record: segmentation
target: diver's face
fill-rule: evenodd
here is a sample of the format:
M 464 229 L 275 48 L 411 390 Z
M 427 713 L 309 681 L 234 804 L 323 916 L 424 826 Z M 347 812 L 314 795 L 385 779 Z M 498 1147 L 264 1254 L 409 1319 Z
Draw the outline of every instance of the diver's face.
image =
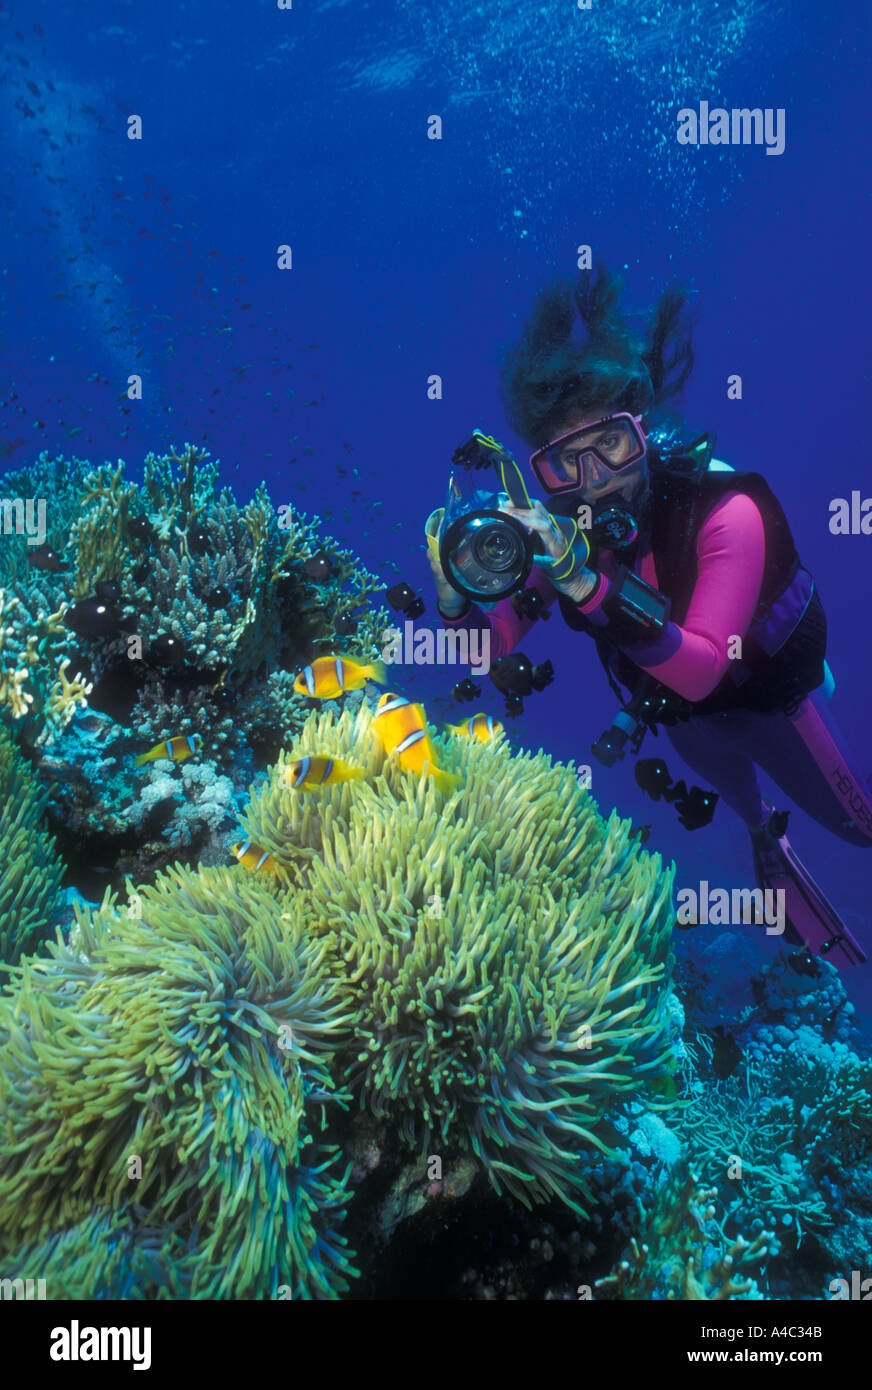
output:
M 647 456 L 619 472 L 614 472 L 592 453 L 582 455 L 583 482 L 578 492 L 584 502 L 593 505 L 611 494 L 619 494 L 625 502 L 635 501 L 646 489 L 648 484 Z M 605 423 L 595 437 L 596 446 L 608 457 L 615 467 L 620 467 L 622 453 L 630 452 L 626 436 Z M 605 415 L 618 412 L 601 409 L 587 413 L 573 415 L 564 420 L 556 434 L 556 438 L 594 424 Z M 567 465 L 572 454 L 572 440 L 567 440 Z

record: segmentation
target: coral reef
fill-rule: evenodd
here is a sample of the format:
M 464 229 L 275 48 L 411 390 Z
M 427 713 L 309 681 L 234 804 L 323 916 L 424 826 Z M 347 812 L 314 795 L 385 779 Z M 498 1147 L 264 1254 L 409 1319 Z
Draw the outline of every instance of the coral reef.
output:
M 851 1042 L 853 1008 L 848 1001 L 843 978 L 829 962 L 815 961 L 812 974 L 796 971 L 785 954 L 759 972 L 752 982 L 754 1002 L 741 1010 L 732 1030 L 743 1057 L 733 1074 L 719 1080 L 712 1069 L 712 1040 L 704 1030 L 697 1031 L 694 1048 L 698 1065 L 687 1078 L 686 1102 L 671 1114 L 669 1122 L 705 1181 L 715 1186 L 726 1209 L 724 1227 L 758 1230 L 763 1224 L 775 1227 L 782 1241 L 798 1247 L 810 1231 L 825 1248 L 840 1220 L 844 1174 L 872 1159 L 872 1063 L 854 1051 Z
M 51 837 L 40 827 L 44 800 L 6 731 L 0 728 L 0 962 L 15 965 L 24 953 L 36 951 L 49 935 L 61 906 L 60 889 L 63 867 Z
M 760 1299 L 766 1296 L 751 1277 L 735 1277 L 762 1263 L 778 1249 L 773 1232 L 762 1231 L 750 1243 L 740 1236 L 728 1244 L 720 1242 L 712 1199 L 717 1195 L 714 1189 L 703 1189 L 696 1173 L 675 1173 L 663 1184 L 651 1209 L 646 1212 L 639 1203 L 640 1234 L 632 1240 L 624 1257 L 609 1277 L 596 1281 L 596 1295 L 619 1299 L 694 1300 Z
M 188 817 L 176 792 L 166 794 L 180 809 L 148 814 L 161 799 L 129 775 L 124 763 L 135 753 L 177 735 L 199 734 L 213 790 L 229 775 L 237 797 L 244 777 L 250 778 L 255 758 L 266 764 L 291 742 L 306 717 L 309 703 L 292 690 L 295 673 L 321 651 L 339 647 L 368 660 L 377 655 L 387 618 L 373 598 L 383 586 L 349 553 L 291 506 L 275 509 L 262 485 L 246 505 L 238 506 L 230 489 L 218 486 L 218 467 L 203 451 L 188 447 L 145 459 L 141 485 L 125 479 L 123 463 L 95 468 L 42 454 L 33 466 L 3 478 L 6 497 L 44 500 L 51 561 L 37 560 L 25 535 L 6 535 L 0 548 L 0 714 L 52 793 L 47 810 L 51 826 L 93 867 L 112 873 L 116 888 L 126 872 L 146 878 L 182 850 L 193 860 L 210 843 L 217 858 L 217 802 L 189 779 L 184 793 L 201 811 Z M 112 720 L 116 728 L 102 731 L 103 748 L 96 750 L 80 735 L 91 715 Z M 225 786 L 216 799 L 230 815 L 235 808 Z M 325 557 L 314 578 L 310 572 L 315 555 Z

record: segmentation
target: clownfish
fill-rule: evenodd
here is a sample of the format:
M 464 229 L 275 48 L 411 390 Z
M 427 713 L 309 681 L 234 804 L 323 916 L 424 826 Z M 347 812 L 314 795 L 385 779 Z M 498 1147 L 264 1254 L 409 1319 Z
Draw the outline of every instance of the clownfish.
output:
M 486 742 L 494 738 L 503 731 L 503 725 L 489 714 L 479 713 L 457 725 L 447 724 L 447 728 L 451 733 L 460 738 L 465 738 L 479 742 Z
M 203 739 L 198 733 L 190 736 L 178 736 L 155 745 L 150 751 L 135 758 L 135 766 L 139 767 L 149 762 L 164 759 L 181 762 L 201 751 L 203 747 Z
M 346 691 L 362 688 L 368 679 L 384 685 L 386 676 L 384 663 L 378 662 L 366 665 L 351 658 L 338 655 L 319 657 L 297 675 L 292 688 L 299 694 L 317 699 L 331 699 Z
M 409 771 L 422 774 L 427 763 L 427 773 L 446 794 L 459 785 L 461 779 L 440 769 L 436 763 L 432 742 L 427 730 L 425 713 L 421 704 L 413 704 L 404 697 L 393 694 L 386 694 L 379 700 L 371 728 L 381 742 L 386 755 L 396 754 L 401 767 Z
M 262 870 L 275 871 L 276 865 L 273 855 L 247 840 L 242 842 L 238 842 L 231 847 L 231 851 L 243 867 L 250 872 L 254 873 Z
M 314 791 L 325 785 L 334 785 L 361 778 L 363 771 L 340 760 L 321 755 L 311 755 L 299 759 L 286 769 L 285 778 L 295 791 Z

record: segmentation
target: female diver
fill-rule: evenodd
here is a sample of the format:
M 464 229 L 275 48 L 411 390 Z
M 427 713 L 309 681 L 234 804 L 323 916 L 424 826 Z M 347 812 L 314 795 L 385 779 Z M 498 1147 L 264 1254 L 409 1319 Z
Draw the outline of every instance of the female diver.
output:
M 558 284 L 541 291 L 519 342 L 503 363 L 502 386 L 508 421 L 533 449 L 531 469 L 545 500 L 522 509 L 507 500 L 500 508 L 534 533 L 545 556 L 555 560 L 566 552 L 566 540 L 550 517 L 575 518 L 591 543 L 590 557 L 559 582 L 552 566 L 534 567 L 526 582 L 548 607 L 556 601 L 568 626 L 592 637 L 613 687 L 656 689 L 670 740 L 679 754 L 745 822 L 751 837 L 758 887 L 783 890 L 787 939 L 842 965 L 864 962 L 866 956 L 793 852 L 785 833 L 787 816 L 763 802 L 756 771 L 764 768 L 789 799 L 836 836 L 859 846 L 872 846 L 872 798 L 825 706 L 833 684 L 825 662 L 826 618 L 811 574 L 801 565 L 782 507 L 760 474 L 736 472 L 713 459 L 707 435 L 683 448 L 651 418 L 684 387 L 694 360 L 681 291 L 668 290 L 657 305 L 645 344 L 635 338 L 618 311 L 622 284 L 599 266 L 575 285 Z M 504 597 L 487 614 L 451 586 L 431 546 L 430 557 L 442 618 L 450 627 L 490 628 L 491 661 L 512 651 L 537 619 Z M 651 625 L 659 603 L 663 621 Z

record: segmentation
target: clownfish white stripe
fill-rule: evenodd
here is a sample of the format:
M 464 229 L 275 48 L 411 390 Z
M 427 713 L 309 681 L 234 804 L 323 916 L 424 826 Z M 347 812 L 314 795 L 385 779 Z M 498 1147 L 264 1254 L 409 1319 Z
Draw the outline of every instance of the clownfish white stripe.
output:
M 292 785 L 296 787 L 304 783 L 308 775 L 312 761 L 308 755 L 300 760 L 299 769 L 293 781 Z
M 269 852 L 264 851 L 259 859 L 255 869 L 255 872 L 260 869 L 269 857 Z
M 321 784 L 326 783 L 329 779 L 333 769 L 333 759 L 328 759 L 325 769 L 321 778 Z
M 314 673 L 311 665 L 304 668 L 303 674 L 307 690 L 310 697 L 314 697 L 315 691 Z
M 246 840 L 236 847 L 236 857 L 241 860 L 247 853 L 250 848 L 252 842 Z
M 404 697 L 398 696 L 384 705 L 377 711 L 376 718 L 394 711 L 409 704 L 409 701 Z
M 341 690 L 344 690 L 344 681 L 343 664 L 341 658 L 336 658 L 335 663 L 336 676 L 338 684 Z
M 405 737 L 396 747 L 394 751 L 397 753 L 402 753 L 426 736 L 426 731 L 423 729 L 417 729 Z

